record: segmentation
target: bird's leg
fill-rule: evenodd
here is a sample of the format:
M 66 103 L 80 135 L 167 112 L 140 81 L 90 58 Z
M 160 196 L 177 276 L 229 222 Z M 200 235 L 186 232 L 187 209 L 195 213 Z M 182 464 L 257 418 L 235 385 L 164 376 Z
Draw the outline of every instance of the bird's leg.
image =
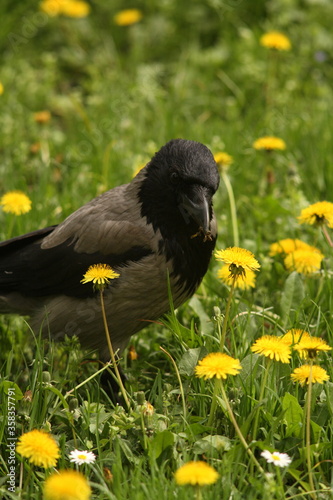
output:
M 212 238 L 211 231 L 209 231 L 205 232 L 202 227 L 200 227 L 198 232 L 192 235 L 191 238 L 192 239 L 196 238 L 198 236 L 202 235 L 203 237 L 203 242 L 210 241 L 212 241 Z

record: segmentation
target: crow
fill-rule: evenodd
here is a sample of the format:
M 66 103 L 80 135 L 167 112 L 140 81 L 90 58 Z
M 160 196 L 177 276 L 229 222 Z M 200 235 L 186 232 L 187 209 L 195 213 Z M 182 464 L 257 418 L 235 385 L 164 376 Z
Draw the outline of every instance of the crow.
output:
M 100 360 L 109 360 L 109 355 L 102 318 L 99 294 L 91 284 L 82 284 L 81 279 L 92 264 L 107 264 L 121 276 L 112 280 L 104 291 L 105 308 L 114 350 L 123 350 L 131 336 L 169 311 L 169 287 L 172 294 L 174 306 L 178 307 L 194 294 L 207 270 L 217 237 L 216 219 L 212 207 L 212 199 L 219 186 L 219 176 L 216 163 L 210 149 L 198 142 L 175 138 L 164 145 L 130 183 L 116 187 L 102 194 L 75 211 L 60 224 L 35 231 L 0 243 L 0 313 L 31 316 L 31 326 L 56 339 L 76 335 L 83 347 L 99 351 Z

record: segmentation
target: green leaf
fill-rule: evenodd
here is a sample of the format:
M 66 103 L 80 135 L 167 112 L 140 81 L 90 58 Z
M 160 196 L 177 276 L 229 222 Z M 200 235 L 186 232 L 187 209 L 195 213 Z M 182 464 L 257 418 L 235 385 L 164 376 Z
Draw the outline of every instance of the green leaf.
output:
M 326 403 L 330 412 L 331 416 L 333 416 L 333 383 L 329 381 L 325 383 Z
M 207 352 L 206 348 L 202 347 L 198 347 L 200 348 L 195 348 L 187 350 L 183 355 L 179 363 L 179 372 L 183 375 L 192 376 L 195 368 L 198 363 L 199 359 L 201 359 Z
M 200 330 L 205 334 L 211 334 L 214 330 L 214 325 L 210 318 L 206 312 L 204 307 L 202 303 L 197 296 L 193 296 L 188 303 L 189 307 L 191 307 L 194 312 L 196 313 L 200 320 Z
M 117 438 L 117 442 L 121 450 L 129 462 L 131 463 L 135 462 L 136 458 L 134 455 L 130 445 L 129 441 L 126 440 L 121 438 Z
M 295 318 L 295 313 L 299 308 L 301 304 L 304 299 L 305 295 L 304 287 L 302 277 L 296 272 L 292 272 L 286 280 L 282 294 L 281 299 L 281 314 L 284 326 L 288 323 L 293 323 Z
M 282 407 L 284 411 L 284 417 L 287 429 L 286 436 L 302 437 L 303 419 L 303 410 L 298 401 L 294 396 L 287 392 L 284 396 L 282 400 Z
M 17 401 L 21 400 L 23 398 L 23 394 L 19 387 L 16 383 L 6 380 L 1 383 L 1 385 L 5 394 L 9 397 L 14 398 L 16 402 Z
M 227 451 L 231 448 L 231 443 L 230 439 L 224 436 L 220 435 L 209 435 L 197 441 L 196 441 L 193 447 L 193 452 L 196 454 L 210 454 L 214 451 L 222 452 Z
M 242 369 L 239 375 L 245 387 L 250 391 L 253 386 L 254 382 L 259 375 L 262 371 L 262 367 L 259 365 L 262 363 L 262 359 L 259 355 L 255 354 L 249 354 L 241 361 Z
M 311 427 L 311 430 L 313 434 L 313 440 L 317 443 L 319 442 L 321 434 L 323 431 L 323 427 L 319 425 L 315 422 L 312 419 L 310 423 Z
M 157 459 L 166 448 L 173 445 L 175 441 L 175 437 L 173 433 L 167 430 L 164 430 L 164 431 L 157 433 L 151 441 L 150 444 L 150 449 L 149 454 L 153 459 Z

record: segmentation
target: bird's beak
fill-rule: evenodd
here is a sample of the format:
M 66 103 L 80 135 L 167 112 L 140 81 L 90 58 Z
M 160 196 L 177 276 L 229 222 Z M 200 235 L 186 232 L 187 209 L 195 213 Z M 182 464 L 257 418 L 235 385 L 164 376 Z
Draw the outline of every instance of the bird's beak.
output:
M 206 235 L 210 232 L 210 208 L 207 200 L 205 191 L 202 186 L 195 185 L 192 189 L 191 195 L 186 194 L 182 193 L 180 202 L 179 207 L 182 214 L 186 222 L 189 223 L 189 218 L 193 219 L 197 224 L 200 231 Z

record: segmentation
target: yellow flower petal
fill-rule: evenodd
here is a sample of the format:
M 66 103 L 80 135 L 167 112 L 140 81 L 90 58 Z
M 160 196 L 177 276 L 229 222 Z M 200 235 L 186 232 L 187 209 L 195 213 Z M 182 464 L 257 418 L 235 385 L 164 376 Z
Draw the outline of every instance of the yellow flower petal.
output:
M 319 337 L 303 336 L 294 348 L 299 354 L 301 358 L 313 358 L 317 356 L 320 352 L 329 351 L 332 349 L 326 342 L 326 341 Z
M 63 470 L 58 473 L 54 473 L 46 479 L 44 486 L 44 500 L 89 500 L 91 497 L 91 489 L 85 476 L 79 472 L 74 470 Z
M 38 430 L 33 430 L 24 434 L 19 438 L 16 450 L 21 455 L 29 460 L 32 464 L 45 468 L 55 467 L 60 454 L 58 445 L 51 435 L 46 432 Z
M 233 162 L 233 160 L 232 156 L 225 152 L 218 152 L 214 154 L 214 159 L 218 166 L 219 167 L 226 170 Z
M 43 0 L 40 4 L 39 6 L 41 11 L 52 17 L 59 15 L 61 12 L 61 0 Z
M 305 223 L 311 225 L 320 225 L 325 224 L 332 229 L 333 225 L 333 203 L 325 201 L 321 201 L 313 204 L 307 207 L 302 210 L 300 215 L 298 218 L 300 224 Z
M 231 247 L 224 250 L 220 250 L 215 252 L 216 259 L 222 261 L 229 266 L 230 276 L 236 278 L 240 275 L 244 275 L 245 271 L 259 271 L 260 265 L 252 253 L 248 250 L 242 248 L 236 247 Z
M 195 369 L 195 373 L 197 377 L 208 379 L 215 377 L 218 379 L 226 379 L 228 375 L 237 375 L 242 368 L 239 360 L 231 357 L 226 354 L 219 352 L 215 353 L 210 353 L 199 362 Z
M 292 347 L 297 344 L 303 339 L 311 337 L 309 333 L 301 329 L 290 329 L 292 330 L 288 330 L 281 338 L 281 341 Z
M 309 384 L 310 378 L 311 373 L 312 383 L 318 383 L 322 384 L 325 381 L 329 380 L 329 376 L 325 370 L 319 366 L 315 365 L 303 365 L 300 367 L 295 369 L 291 375 L 292 380 L 298 382 L 302 385 Z
M 277 337 L 272 335 L 265 335 L 256 340 L 254 344 L 251 347 L 252 352 L 262 355 L 283 363 L 289 363 L 291 355 L 291 351 L 290 347 L 287 343 L 282 341 L 281 337 Z
M 68 0 L 63 3 L 61 10 L 61 13 L 66 16 L 68 17 L 77 18 L 82 18 L 87 17 L 90 13 L 90 6 L 87 2 L 76 0 Z
M 115 14 L 114 18 L 113 18 L 115 23 L 119 26 L 128 26 L 134 24 L 138 22 L 142 19 L 143 15 L 141 11 L 137 9 L 125 9 Z
M 110 280 L 114 279 L 119 277 L 120 275 L 114 271 L 112 269 L 109 265 L 105 264 L 96 264 L 89 267 L 87 271 L 84 275 L 84 277 L 80 282 L 84 284 L 91 282 L 98 285 L 104 285 L 108 284 Z
M 282 33 L 277 31 L 271 31 L 263 35 L 260 39 L 260 44 L 265 47 L 274 49 L 282 51 L 282 50 L 287 51 L 291 49 L 291 43 L 288 37 Z
M 216 482 L 219 477 L 219 475 L 216 470 L 205 462 L 201 461 L 192 461 L 185 464 L 176 471 L 175 476 L 175 480 L 178 485 L 184 485 L 188 484 L 201 486 L 213 484 Z
M 10 191 L 3 195 L 0 200 L 0 206 L 2 206 L 4 212 L 13 214 L 17 215 L 21 215 L 26 213 L 30 211 L 32 203 L 28 196 L 22 192 L 17 190 L 18 191 Z
M 255 283 L 256 277 L 255 273 L 251 269 L 243 271 L 244 273 L 237 275 L 235 281 L 235 287 L 243 290 L 247 290 L 255 287 Z M 219 270 L 216 276 L 229 286 L 233 283 L 233 278 L 230 274 L 229 265 L 224 265 Z
M 63 15 L 74 18 L 82 18 L 88 16 L 90 12 L 90 6 L 87 2 L 79 0 L 43 0 L 40 4 L 40 9 L 48 15 L 52 17 Z
M 285 142 L 281 139 L 277 137 L 271 136 L 266 136 L 260 138 L 256 140 L 253 144 L 254 149 L 258 150 L 262 150 L 263 149 L 267 151 L 276 150 L 285 150 L 286 146 Z
M 296 271 L 301 274 L 307 275 L 312 274 L 319 271 L 321 267 L 321 263 L 324 257 L 325 256 L 318 251 L 304 250 L 300 249 L 290 253 L 285 257 L 284 262 L 286 269 L 290 271 Z
M 301 240 L 297 239 L 286 238 L 278 241 L 270 245 L 270 256 L 274 256 L 278 254 L 288 254 L 297 250 L 307 250 L 315 252 L 321 253 L 320 250 L 306 243 Z

